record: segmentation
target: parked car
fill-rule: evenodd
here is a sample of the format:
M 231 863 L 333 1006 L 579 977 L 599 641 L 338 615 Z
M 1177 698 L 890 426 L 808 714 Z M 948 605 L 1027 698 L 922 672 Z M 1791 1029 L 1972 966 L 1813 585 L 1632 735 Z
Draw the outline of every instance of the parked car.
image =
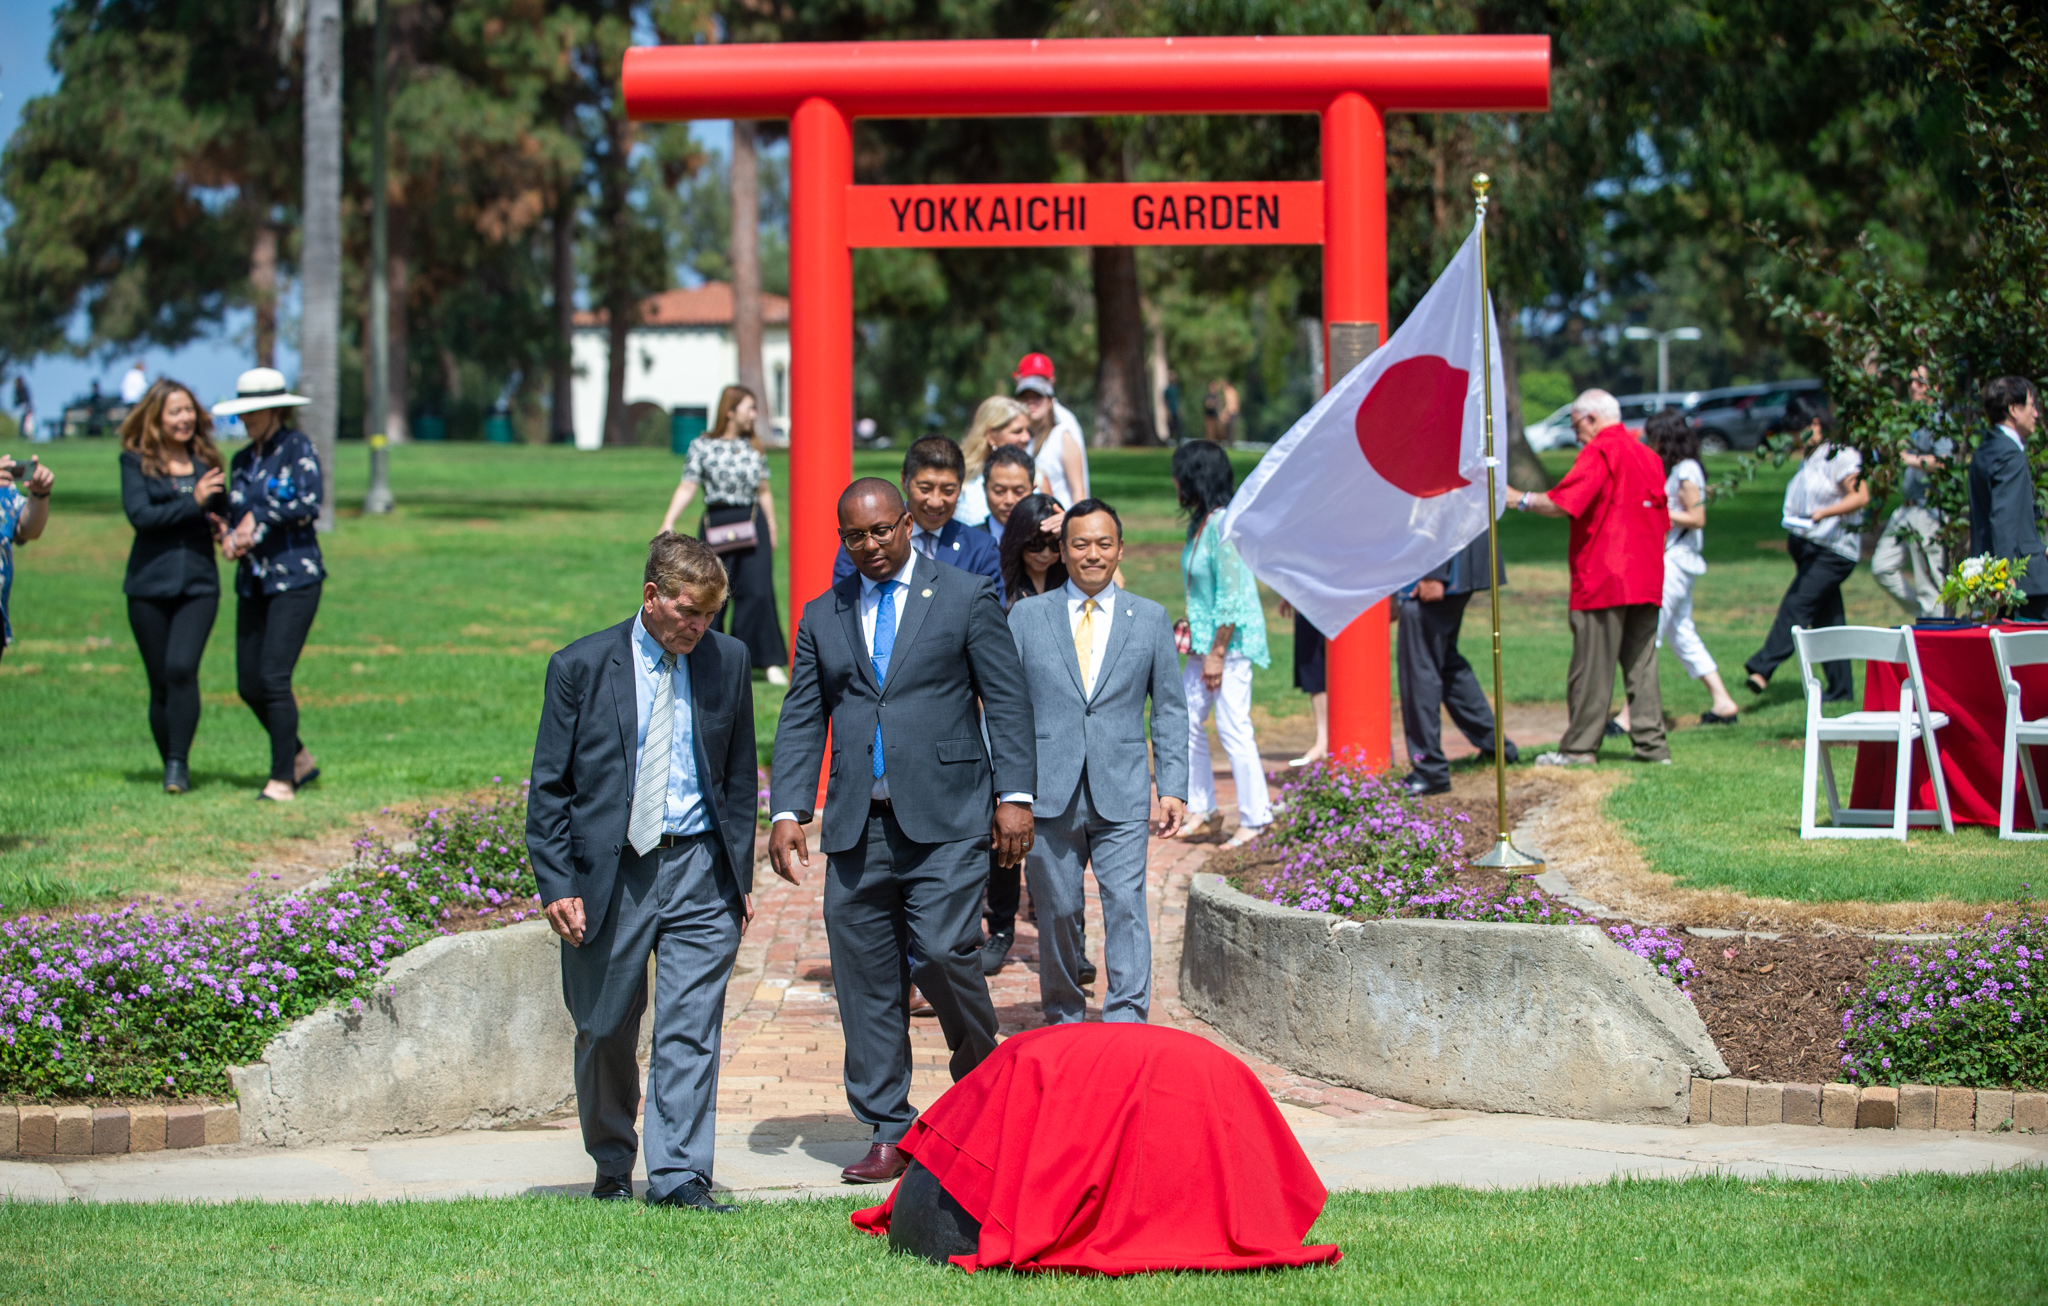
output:
M 1665 392 L 1618 396 L 1624 426 L 1639 434 L 1649 414 L 1671 407 L 1685 408 L 1700 397 L 1700 392 Z M 1524 435 L 1531 448 L 1539 451 L 1574 447 L 1576 443 L 1570 424 L 1570 405 L 1564 405 L 1536 423 L 1525 426 Z
M 1763 439 L 1772 424 L 1782 417 L 1791 399 L 1798 394 L 1821 394 L 1822 382 L 1817 379 L 1803 379 L 1720 388 L 1701 393 L 1688 414 L 1701 434 L 1701 453 L 1710 454 L 1755 448 Z

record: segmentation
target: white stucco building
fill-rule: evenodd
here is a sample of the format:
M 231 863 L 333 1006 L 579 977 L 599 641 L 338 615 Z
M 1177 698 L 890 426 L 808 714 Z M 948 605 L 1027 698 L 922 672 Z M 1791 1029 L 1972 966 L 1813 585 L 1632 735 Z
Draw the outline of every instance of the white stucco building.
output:
M 737 350 L 733 338 L 733 293 L 729 283 L 708 282 L 697 288 L 670 290 L 642 301 L 641 324 L 629 332 L 625 393 L 626 404 L 651 403 L 672 414 L 680 409 L 709 423 L 722 388 L 738 380 Z M 576 447 L 598 449 L 603 441 L 609 349 L 604 316 L 585 311 L 574 318 L 572 406 Z M 766 391 L 762 403 L 777 433 L 786 437 L 789 395 L 788 301 L 784 296 L 763 293 L 763 367 Z

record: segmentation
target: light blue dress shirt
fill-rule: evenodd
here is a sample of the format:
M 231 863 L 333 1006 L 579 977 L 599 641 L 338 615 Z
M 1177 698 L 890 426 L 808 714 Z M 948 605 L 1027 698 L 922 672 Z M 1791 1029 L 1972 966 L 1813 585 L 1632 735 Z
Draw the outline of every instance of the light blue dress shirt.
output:
M 712 825 L 696 771 L 690 674 L 686 657 L 677 657 L 671 674 L 673 681 L 674 724 L 669 779 L 662 829 L 663 834 L 695 834 L 709 831 Z M 645 744 L 650 712 L 657 688 L 658 663 L 667 653 L 645 628 L 642 618 L 636 617 L 634 630 L 636 719 L 635 758 Z

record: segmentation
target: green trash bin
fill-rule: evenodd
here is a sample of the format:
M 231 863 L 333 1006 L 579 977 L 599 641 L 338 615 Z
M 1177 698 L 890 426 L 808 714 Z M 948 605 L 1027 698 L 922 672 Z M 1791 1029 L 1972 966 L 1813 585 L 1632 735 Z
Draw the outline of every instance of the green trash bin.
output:
M 691 443 L 706 431 L 708 423 L 708 409 L 701 407 L 679 407 L 672 411 L 670 419 L 672 453 L 678 456 L 686 456 Z
M 444 441 L 446 437 L 446 423 L 442 415 L 433 413 L 422 413 L 414 419 L 412 434 L 415 439 L 422 442 L 435 442 Z
M 496 444 L 514 444 L 513 427 L 508 414 L 496 410 L 487 415 L 484 425 L 484 437 L 486 442 Z

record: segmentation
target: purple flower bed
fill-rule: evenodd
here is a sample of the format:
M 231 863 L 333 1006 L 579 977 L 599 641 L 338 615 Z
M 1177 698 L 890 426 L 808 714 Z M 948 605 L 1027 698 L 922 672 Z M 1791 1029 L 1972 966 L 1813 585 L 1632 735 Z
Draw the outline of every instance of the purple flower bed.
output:
M 1277 817 L 1260 842 L 1279 854 L 1279 865 L 1247 886 L 1254 895 L 1280 905 L 1359 918 L 1390 916 L 1476 921 L 1573 923 L 1582 919 L 1576 911 L 1548 900 L 1539 890 L 1512 880 L 1490 890 L 1457 884 L 1455 875 L 1465 867 L 1464 833 L 1471 823 L 1464 813 L 1445 815 L 1427 810 L 1393 778 L 1344 761 L 1326 760 L 1297 772 L 1276 794 Z
M 338 1000 L 360 1005 L 392 958 L 456 927 L 514 923 L 538 909 L 523 840 L 524 788 L 514 796 L 426 813 L 412 825 L 417 848 L 401 856 L 379 840 L 358 840 L 359 860 L 319 892 L 253 896 L 245 905 L 210 912 L 203 902 L 148 902 L 64 919 L 24 916 L 0 923 L 0 1094 L 41 1099 L 220 1096 L 231 1090 L 224 1068 L 253 1061 L 270 1038 L 296 1019 Z
M 1979 1087 L 2039 1087 L 2048 1083 L 2048 1003 L 2033 979 L 2041 974 L 2048 927 L 2028 901 L 2020 901 L 2015 921 L 2001 926 L 1991 914 L 1957 940 L 1899 945 L 1873 966 L 1864 990 L 1852 998 L 1842 1017 L 1842 1078 L 1862 1085 L 1912 1083 Z
M 1606 933 L 1623 948 L 1651 963 L 1661 975 L 1673 981 L 1690 998 L 1690 981 L 1697 976 L 1697 966 L 1685 955 L 1683 939 L 1660 927 L 1640 927 L 1624 924 L 1606 927 Z

